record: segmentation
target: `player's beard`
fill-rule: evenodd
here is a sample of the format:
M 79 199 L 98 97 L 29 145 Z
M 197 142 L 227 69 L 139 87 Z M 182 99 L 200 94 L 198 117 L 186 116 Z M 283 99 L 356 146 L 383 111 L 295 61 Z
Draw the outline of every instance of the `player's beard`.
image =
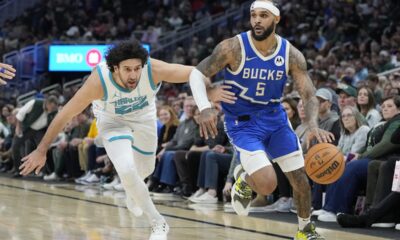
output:
M 255 27 L 251 27 L 251 34 L 253 38 L 257 41 L 262 41 L 266 39 L 274 32 L 275 28 L 275 24 L 273 21 L 270 26 L 260 35 L 256 35 L 254 28 Z
M 120 73 L 119 76 L 123 85 L 124 85 L 124 88 L 128 89 L 132 91 L 132 90 L 136 89 L 137 85 L 138 87 L 139 80 L 140 78 L 135 80 L 136 84 L 135 87 L 131 88 L 128 84 L 129 80 L 128 78 L 126 79 L 124 79 L 121 75 Z

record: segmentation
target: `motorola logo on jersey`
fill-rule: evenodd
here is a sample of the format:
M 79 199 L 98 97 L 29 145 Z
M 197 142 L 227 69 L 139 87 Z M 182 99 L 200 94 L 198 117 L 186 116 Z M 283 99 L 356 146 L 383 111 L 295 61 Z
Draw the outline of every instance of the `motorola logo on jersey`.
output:
M 277 56 L 274 61 L 276 66 L 280 66 L 284 65 L 284 58 L 281 56 Z
M 86 62 L 89 66 L 93 67 L 99 63 L 101 62 L 101 53 L 96 49 L 90 49 L 86 55 Z
M 250 79 L 269 80 L 282 80 L 282 79 L 284 75 L 284 71 L 280 70 L 261 69 L 255 68 L 244 68 L 243 71 L 242 78 L 245 79 Z

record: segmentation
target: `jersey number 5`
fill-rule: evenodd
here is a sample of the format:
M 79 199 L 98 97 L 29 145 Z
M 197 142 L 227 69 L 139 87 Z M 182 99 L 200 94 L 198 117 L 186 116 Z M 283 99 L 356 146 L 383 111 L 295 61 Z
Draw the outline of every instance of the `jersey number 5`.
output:
M 257 85 L 256 92 L 256 96 L 264 96 L 265 86 L 266 84 L 263 82 L 258 82 Z

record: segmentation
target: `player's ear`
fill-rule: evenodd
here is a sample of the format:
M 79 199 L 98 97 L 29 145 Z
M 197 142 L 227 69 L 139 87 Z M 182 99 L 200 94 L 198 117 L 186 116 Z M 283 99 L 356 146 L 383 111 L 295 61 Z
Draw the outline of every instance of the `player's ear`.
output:
M 280 16 L 275 16 L 275 21 L 274 19 L 276 25 L 277 24 L 280 22 Z

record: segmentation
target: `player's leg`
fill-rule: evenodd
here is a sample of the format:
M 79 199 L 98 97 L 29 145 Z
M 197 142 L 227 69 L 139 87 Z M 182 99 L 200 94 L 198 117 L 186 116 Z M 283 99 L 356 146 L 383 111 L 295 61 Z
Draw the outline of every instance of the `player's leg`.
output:
M 274 191 L 277 185 L 276 173 L 271 163 L 268 159 L 264 151 L 249 152 L 242 149 L 238 151 L 241 163 L 245 173 L 241 173 L 247 184 L 249 184 L 253 191 L 265 196 L 268 195 Z
M 293 189 L 293 197 L 298 209 L 299 230 L 295 238 L 296 239 L 324 239 L 315 230 L 315 225 L 310 220 L 311 212 L 311 190 L 309 184 L 309 182 L 304 169 L 304 160 L 300 145 L 296 136 L 291 128 L 288 126 L 282 128 L 271 135 L 271 142 L 270 140 L 267 147 L 270 155 L 274 158 L 274 162 L 278 163 L 279 166 L 287 177 Z M 281 143 L 285 141 L 285 145 Z
M 237 152 L 241 162 L 242 163 L 235 168 L 234 175 L 236 181 L 231 190 L 232 206 L 235 211 L 238 215 L 248 215 L 252 198 L 252 189 L 258 193 L 266 196 L 275 190 L 277 183 L 276 175 L 271 163 L 268 159 L 265 152 L 262 150 L 258 150 L 251 152 L 239 147 L 235 146 Z M 258 144 L 254 144 L 253 146 Z
M 258 124 L 256 124 L 254 119 L 243 121 L 232 119 L 225 117 L 225 128 L 230 141 L 235 148 L 241 163 L 235 168 L 234 175 L 236 181 L 231 190 L 232 206 L 236 213 L 240 215 L 247 215 L 249 211 L 252 198 L 252 189 L 258 193 L 266 195 L 272 192 L 276 187 L 276 175 L 271 163 L 267 157 L 263 140 L 262 140 L 265 135 L 265 131 L 260 131 Z
M 103 137 L 103 144 L 120 178 L 128 197 L 132 198 L 137 206 L 139 206 L 147 217 L 149 221 L 153 224 L 152 233 L 156 230 L 165 229 L 162 233 L 166 236 L 169 228 L 164 219 L 157 210 L 151 200 L 147 187 L 143 180 L 139 175 L 133 156 L 132 145 L 132 137 L 126 134 L 120 134 L 112 137 Z

